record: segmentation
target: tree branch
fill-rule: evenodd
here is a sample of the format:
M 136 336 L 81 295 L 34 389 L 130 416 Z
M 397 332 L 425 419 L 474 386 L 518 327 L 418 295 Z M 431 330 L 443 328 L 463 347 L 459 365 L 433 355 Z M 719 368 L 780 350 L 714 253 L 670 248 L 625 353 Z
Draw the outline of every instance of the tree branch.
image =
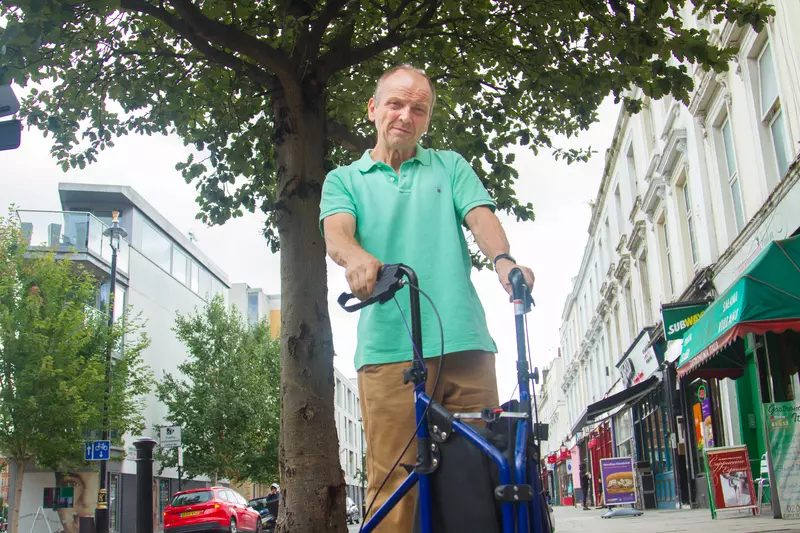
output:
M 328 138 L 337 143 L 347 150 L 355 152 L 364 152 L 369 149 L 373 148 L 375 144 L 374 139 L 363 137 L 340 124 L 330 119 L 326 125 L 326 129 Z
M 215 47 L 211 43 L 247 56 L 273 71 L 282 86 L 291 106 L 298 110 L 302 109 L 300 84 L 296 78 L 290 61 L 284 53 L 237 29 L 205 17 L 196 6 L 187 0 L 169 0 L 180 17 L 174 15 L 165 9 L 154 5 L 145 0 L 121 0 L 121 7 L 155 17 L 169 26 L 207 57 L 220 64 L 247 75 L 263 86 L 271 89 L 275 89 L 275 82 L 270 74 L 252 63 L 243 60 L 233 54 Z
M 307 49 L 307 53 L 316 53 L 328 27 L 332 20 L 336 18 L 343 7 L 347 5 L 348 0 L 327 0 L 327 1 L 316 21 L 313 24 L 306 43 Z

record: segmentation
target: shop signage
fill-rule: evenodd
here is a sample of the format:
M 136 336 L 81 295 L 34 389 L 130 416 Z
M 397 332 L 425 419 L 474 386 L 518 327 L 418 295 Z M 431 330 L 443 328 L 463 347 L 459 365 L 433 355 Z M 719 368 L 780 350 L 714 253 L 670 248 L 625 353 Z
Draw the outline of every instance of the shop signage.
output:
M 716 305 L 710 312 L 707 320 L 703 320 L 698 326 L 687 331 L 683 343 L 683 351 L 678 362 L 678 367 L 681 367 L 691 359 L 705 360 L 709 354 L 716 353 L 727 341 L 721 339 L 723 335 L 739 322 L 742 312 L 744 300 L 744 284 L 745 278 L 742 278 L 726 296 L 721 305 Z
M 693 418 L 695 430 L 695 441 L 697 444 L 697 450 L 702 451 L 704 447 L 704 440 L 703 421 L 701 405 L 700 403 L 693 404 Z
M 651 340 L 648 330 L 644 329 L 639 335 L 631 347 L 623 356 L 617 366 L 622 378 L 625 382 L 627 387 L 635 385 L 651 377 L 659 369 L 659 363 L 654 348 L 649 345 Z
M 705 311 L 709 304 L 709 302 L 698 303 L 697 301 L 687 305 L 677 306 L 662 307 L 662 316 L 666 341 L 670 341 L 682 339 L 687 330 L 696 323 Z
M 707 388 L 704 386 L 706 385 L 702 385 L 698 387 L 697 394 L 698 401 L 704 401 L 707 397 Z
M 707 464 L 707 478 L 711 503 L 712 517 L 716 519 L 716 512 L 723 510 L 735 510 L 756 508 L 756 494 L 746 446 L 732 446 L 734 447 L 705 448 L 705 457 Z
M 605 505 L 609 506 L 618 505 L 627 505 L 636 503 L 636 485 L 633 464 L 633 459 L 630 457 L 621 457 L 619 458 L 609 458 L 601 459 L 600 463 L 603 487 L 603 493 Z
M 797 466 L 800 462 L 800 401 L 763 404 L 765 420 L 767 420 L 768 438 L 771 452 L 772 474 L 775 479 L 770 481 L 777 489 L 780 508 L 782 518 L 789 519 L 800 518 L 800 471 Z

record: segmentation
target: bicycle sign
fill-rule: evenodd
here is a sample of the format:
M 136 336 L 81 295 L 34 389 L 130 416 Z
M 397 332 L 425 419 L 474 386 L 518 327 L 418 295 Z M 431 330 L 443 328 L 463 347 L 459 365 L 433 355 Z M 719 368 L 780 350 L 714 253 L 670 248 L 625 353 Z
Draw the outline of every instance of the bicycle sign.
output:
M 108 460 L 110 457 L 110 441 L 106 440 L 102 440 L 100 441 L 86 442 L 84 448 L 84 461 L 93 461 Z

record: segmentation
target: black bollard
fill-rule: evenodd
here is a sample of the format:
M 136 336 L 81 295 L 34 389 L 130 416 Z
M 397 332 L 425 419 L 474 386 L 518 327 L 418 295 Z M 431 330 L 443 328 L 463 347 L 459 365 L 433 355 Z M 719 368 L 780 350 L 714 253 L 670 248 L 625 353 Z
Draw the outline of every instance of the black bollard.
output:
M 153 524 L 154 520 L 153 511 L 153 451 L 156 444 L 155 440 L 148 438 L 143 438 L 134 442 L 134 446 L 136 450 L 137 484 L 136 523 L 136 533 L 153 533 Z

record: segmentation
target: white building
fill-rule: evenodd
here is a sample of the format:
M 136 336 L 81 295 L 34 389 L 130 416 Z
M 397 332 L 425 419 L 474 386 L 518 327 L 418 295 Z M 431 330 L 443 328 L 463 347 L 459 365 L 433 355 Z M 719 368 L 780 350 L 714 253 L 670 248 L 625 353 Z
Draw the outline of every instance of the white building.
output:
M 96 275 L 100 284 L 99 298 L 101 307 L 108 302 L 111 251 L 103 231 L 111 221 L 111 211 L 118 211 L 120 223 L 128 235 L 121 247 L 118 260 L 115 315 L 129 305 L 147 321 L 146 331 L 152 342 L 143 353 L 144 363 L 150 367 L 158 380 L 166 372 L 174 373 L 187 354 L 186 347 L 177 339 L 172 329 L 177 313 L 188 314 L 202 308 L 215 295 L 222 294 L 227 302 L 230 285 L 228 276 L 189 239 L 130 187 L 61 183 L 58 188 L 63 211 L 17 211 L 24 230 L 33 246 L 44 244 L 66 254 L 76 251 L 70 256 Z M 112 449 L 112 457 L 127 453 L 127 459 L 108 461 L 108 495 L 112 533 L 132 533 L 135 528 L 135 465 L 133 443 L 140 435 L 125 435 L 125 448 Z M 75 487 L 75 507 L 63 513 L 47 510 L 48 517 L 56 523 L 61 522 L 67 531 L 77 531 L 77 523 L 73 524 L 71 518 L 80 514 L 92 515 L 96 506 L 99 475 L 94 470 L 74 472 L 70 484 Z M 31 471 L 25 473 L 20 523 L 21 530 L 27 530 L 42 499 L 43 488 L 57 486 L 55 473 Z M 160 530 L 163 510 L 177 487 L 177 471 L 166 468 L 155 480 L 156 508 L 155 528 Z M 152 394 L 147 397 L 144 415 L 146 428 L 143 436 L 158 438 L 153 425 L 163 423 L 166 409 Z M 204 485 L 207 480 L 184 481 L 183 488 Z
M 366 481 L 365 474 L 366 469 L 365 464 L 366 447 L 363 428 L 357 383 L 355 377 L 352 381 L 344 376 L 338 369 L 334 368 L 335 384 L 335 420 L 339 442 L 340 462 L 345 473 L 345 478 L 347 486 L 347 494 L 356 504 L 360 509 L 365 498 Z
M 280 334 L 281 297 L 279 293 L 268 294 L 262 288 L 254 288 L 245 283 L 233 283 L 230 289 L 230 304 L 238 309 L 251 325 L 263 320 L 267 320 L 272 338 L 277 339 Z
M 633 386 L 628 365 L 649 365 L 642 380 L 655 373 L 659 379 L 671 379 L 653 364 L 653 346 L 662 341 L 661 305 L 715 296 L 724 291 L 766 242 L 792 235 L 800 226 L 800 191 L 795 161 L 800 140 L 800 35 L 790 30 L 800 22 L 800 6 L 796 2 L 776 0 L 776 15 L 761 34 L 725 23 L 716 26 L 708 20 L 693 20 L 696 26 L 710 31 L 713 43 L 740 48 L 728 72 L 716 73 L 689 66 L 696 83 L 688 108 L 670 97 L 652 102 L 637 89 L 630 94 L 644 101 L 643 111 L 634 115 L 620 113 L 592 214 L 584 256 L 563 311 L 560 333 L 565 369 L 564 385 L 571 429 L 561 437 L 575 446 L 598 426 L 586 406 Z M 713 385 L 719 421 L 717 443 L 742 443 L 735 381 L 723 379 Z M 692 480 L 699 473 L 679 431 L 673 435 L 662 432 L 670 452 L 651 455 L 651 462 L 663 462 L 666 470 L 686 460 Z M 677 427 L 674 412 L 656 407 L 653 422 L 634 422 L 639 427 Z M 691 481 L 673 498 L 702 503 L 702 481 L 689 488 Z M 617 417 L 636 415 L 636 406 L 619 412 Z M 672 395 L 666 394 L 662 405 L 679 405 Z M 666 356 L 666 363 L 674 362 L 672 349 Z M 692 21 L 689 9 L 680 15 Z M 581 461 L 586 457 L 586 449 L 580 449 Z
M 568 415 L 566 405 L 566 398 L 561 385 L 564 375 L 564 368 L 563 359 L 560 355 L 554 359 L 542 371 L 542 382 L 538 392 L 538 411 L 540 424 L 548 424 L 548 441 L 542 441 L 541 448 L 541 453 L 543 457 L 558 451 L 562 443 L 561 439 L 569 432 Z

